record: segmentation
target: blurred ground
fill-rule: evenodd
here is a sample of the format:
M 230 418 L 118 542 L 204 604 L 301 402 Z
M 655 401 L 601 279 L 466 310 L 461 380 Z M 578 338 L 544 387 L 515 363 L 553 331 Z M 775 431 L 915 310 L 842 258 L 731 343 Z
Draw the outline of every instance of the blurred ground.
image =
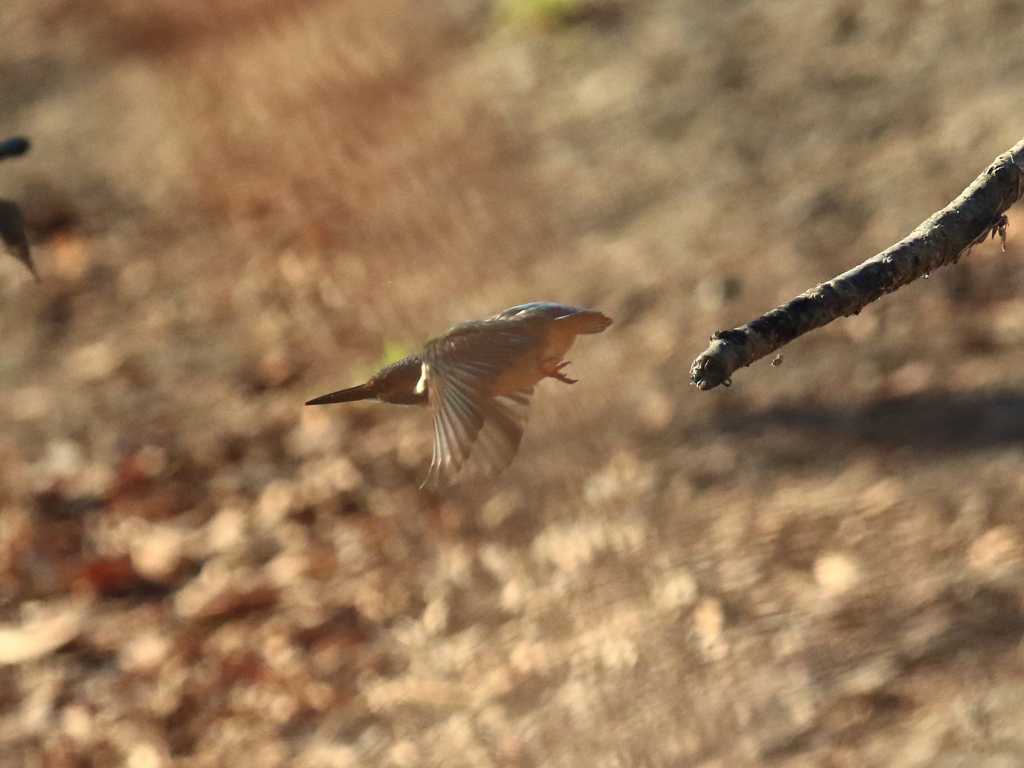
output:
M 380 0 L 6 0 L 0 8 L 0 135 L 31 135 L 34 151 L 0 167 L 0 195 L 24 204 L 43 281 L 36 285 L 12 258 L 0 264 L 0 766 L 700 766 L 1024 766 L 1024 379 L 1023 216 L 1012 211 L 1007 252 L 988 242 L 960 263 L 786 348 L 784 364 L 741 371 L 731 389 L 702 394 L 687 386 L 687 368 L 713 331 L 739 324 L 890 245 L 957 194 L 997 155 L 1020 139 L 1024 98 L 1024 11 L 1012 1 L 586 0 L 576 3 Z M 303 410 L 303 400 L 346 385 L 458 321 L 542 298 L 598 308 L 618 321 L 605 335 L 581 339 L 571 356 L 578 386 L 542 385 L 519 458 L 496 483 L 438 496 L 416 490 L 430 457 L 430 423 L 423 411 L 370 405 Z

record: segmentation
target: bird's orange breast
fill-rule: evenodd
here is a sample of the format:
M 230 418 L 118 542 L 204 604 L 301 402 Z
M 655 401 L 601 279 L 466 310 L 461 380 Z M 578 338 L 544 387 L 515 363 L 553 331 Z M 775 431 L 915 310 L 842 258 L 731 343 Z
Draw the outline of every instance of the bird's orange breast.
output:
M 578 323 L 574 321 L 576 316 L 569 316 L 553 322 L 548 326 L 542 345 L 543 349 L 540 355 L 540 360 L 555 361 L 560 361 L 572 346 L 579 331 Z
M 491 396 L 496 397 L 508 395 L 528 389 L 536 384 L 544 378 L 544 374 L 540 370 L 538 352 L 539 346 L 529 350 L 514 360 L 496 381 L 492 389 Z
M 496 382 L 492 390 L 492 396 L 497 397 L 525 390 L 536 385 L 547 375 L 544 371 L 561 360 L 574 343 L 578 331 L 572 317 L 565 317 L 548 324 L 545 328 L 538 343 L 511 362 L 509 366 Z

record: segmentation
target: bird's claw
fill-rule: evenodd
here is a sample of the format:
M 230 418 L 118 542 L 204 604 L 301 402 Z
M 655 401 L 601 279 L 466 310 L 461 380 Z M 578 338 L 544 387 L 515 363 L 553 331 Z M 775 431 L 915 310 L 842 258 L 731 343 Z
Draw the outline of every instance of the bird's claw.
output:
M 552 369 L 553 370 L 546 375 L 567 384 L 573 384 L 577 382 L 577 379 L 572 379 L 560 371 L 564 368 L 569 365 L 569 361 L 562 361 Z

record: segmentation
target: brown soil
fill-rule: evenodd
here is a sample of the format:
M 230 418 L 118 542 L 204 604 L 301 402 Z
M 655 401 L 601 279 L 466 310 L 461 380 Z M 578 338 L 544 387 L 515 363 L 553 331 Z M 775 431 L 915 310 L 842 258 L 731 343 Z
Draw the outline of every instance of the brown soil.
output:
M 1013 1 L 579 0 L 576 12 L 549 27 L 499 23 L 488 0 L 6 0 L 0 7 L 0 135 L 30 135 L 33 152 L 0 166 L 0 196 L 24 204 L 43 281 L 36 284 L 12 258 L 0 266 L 0 766 L 223 766 L 703 766 L 1024 766 L 1024 309 L 1020 214 L 1011 211 L 1007 250 L 988 242 L 955 266 L 789 346 L 779 367 L 761 362 L 711 394 L 688 387 L 688 366 L 713 331 L 739 324 L 890 245 L 961 191 L 994 157 L 1020 139 L 1024 101 L 1024 11 Z M 617 324 L 573 348 L 574 386 L 542 385 L 519 458 L 498 481 L 434 495 L 416 490 L 429 462 L 431 424 L 424 411 L 371 404 L 303 409 L 304 400 L 347 385 L 455 323 L 529 300 L 554 300 L 604 310 Z

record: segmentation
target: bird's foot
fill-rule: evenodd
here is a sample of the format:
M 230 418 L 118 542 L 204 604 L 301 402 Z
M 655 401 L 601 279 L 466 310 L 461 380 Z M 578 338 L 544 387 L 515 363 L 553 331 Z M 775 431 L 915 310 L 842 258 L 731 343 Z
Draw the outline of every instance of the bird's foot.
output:
M 561 372 L 563 368 L 569 365 L 569 361 L 563 361 L 551 368 L 551 371 L 546 373 L 547 377 L 553 378 L 567 384 L 572 384 L 577 382 L 577 379 L 573 379 Z

